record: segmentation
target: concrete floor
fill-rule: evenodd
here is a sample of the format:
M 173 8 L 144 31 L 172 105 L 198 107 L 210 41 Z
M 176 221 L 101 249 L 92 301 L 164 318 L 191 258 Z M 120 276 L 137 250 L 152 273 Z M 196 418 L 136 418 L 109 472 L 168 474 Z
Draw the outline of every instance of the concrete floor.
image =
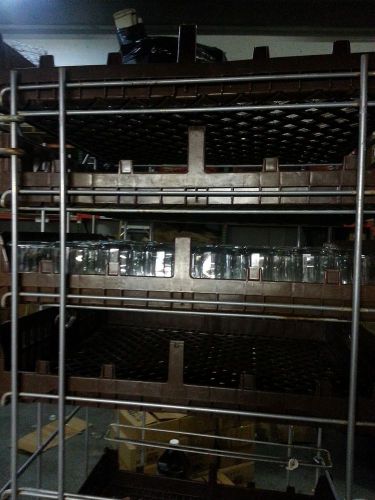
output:
M 355 482 L 354 495 L 357 499 L 375 500 L 375 433 L 372 437 L 363 435 L 357 435 Z M 85 438 L 82 433 L 66 441 L 66 491 L 73 493 L 77 492 L 85 479 Z M 109 443 L 103 439 L 108 424 L 115 421 L 114 411 L 105 409 L 89 408 L 89 415 L 90 428 L 89 437 L 89 471 L 93 468 L 101 456 L 105 448 Z M 323 447 L 330 450 L 334 466 L 332 472 L 333 479 L 340 498 L 344 499 L 345 455 L 345 447 L 346 437 L 343 430 L 337 429 L 324 430 L 323 439 Z M 269 464 L 257 463 L 255 473 L 257 487 L 279 490 L 286 487 L 286 472 L 283 467 Z M 0 408 L 0 487 L 9 479 L 9 435 L 10 407 Z M 57 452 L 55 448 L 44 452 L 42 460 L 43 464 L 42 485 L 44 489 L 56 490 Z M 298 492 L 311 493 L 315 479 L 315 474 L 312 470 L 300 468 L 292 472 L 290 478 L 290 483 Z M 36 405 L 20 404 L 19 434 L 22 435 L 35 430 L 36 414 Z M 36 487 L 36 467 L 34 463 L 22 476 L 18 485 Z M 44 423 L 48 423 L 50 419 L 56 416 L 57 408 L 53 405 L 44 405 Z M 19 454 L 19 465 L 27 459 L 27 455 Z M 77 416 L 84 419 L 84 412 L 80 411 Z M 67 407 L 67 413 L 71 411 L 72 407 Z

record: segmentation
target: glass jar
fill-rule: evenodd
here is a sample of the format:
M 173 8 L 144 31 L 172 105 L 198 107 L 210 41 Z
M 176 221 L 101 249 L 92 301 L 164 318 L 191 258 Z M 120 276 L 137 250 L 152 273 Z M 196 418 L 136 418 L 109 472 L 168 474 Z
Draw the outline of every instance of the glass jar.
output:
M 18 260 L 18 268 L 19 272 L 39 272 L 39 264 L 41 260 L 52 260 L 52 244 L 48 242 L 23 242 L 18 244 L 17 250 Z
M 246 247 L 236 246 L 231 248 L 230 271 L 230 279 L 239 280 L 245 280 L 247 277 L 247 272 L 249 265 L 249 255 Z
M 174 273 L 174 249 L 172 245 L 164 244 L 157 244 L 156 248 L 155 271 L 154 276 L 161 277 L 172 277 Z
M 220 247 L 213 245 L 205 245 L 203 246 L 195 247 L 192 252 L 191 275 L 194 278 L 217 279 L 221 279 L 222 276 L 221 255 Z
M 107 257 L 106 246 L 101 242 L 92 242 L 89 241 L 85 242 L 77 242 L 72 245 L 69 254 L 69 267 L 71 274 L 92 275 L 102 275 L 106 274 L 107 266 Z
M 132 243 L 131 248 L 131 261 L 130 276 L 145 276 L 146 269 L 145 268 L 146 255 L 145 254 L 145 245 L 141 243 Z M 150 263 L 147 265 L 150 266 Z
M 219 268 L 218 277 L 221 279 L 232 279 L 232 275 L 233 269 L 232 270 L 233 252 L 233 247 L 226 245 L 221 245 L 217 247 L 217 251 L 219 255 Z
M 321 278 L 320 279 L 321 267 L 320 261 L 321 255 L 321 249 L 316 247 L 304 247 L 299 250 L 301 254 L 301 281 L 308 283 L 319 283 Z
M 261 247 L 251 248 L 247 247 L 248 267 L 252 267 L 261 269 L 262 273 L 262 280 L 270 280 L 271 272 L 270 249 L 269 247 Z
M 129 242 L 121 242 L 119 245 L 119 274 L 122 276 L 130 276 L 132 272 L 132 259 L 133 245 Z
M 57 274 L 61 273 L 60 272 L 60 244 L 57 242 L 55 242 L 52 247 L 52 254 L 53 272 Z M 73 273 L 71 269 L 70 254 L 70 250 L 74 247 L 75 243 L 73 242 L 68 242 L 66 245 L 66 273 Z
M 325 280 L 326 271 L 331 270 L 339 270 L 339 255 L 340 253 L 337 245 L 330 243 L 325 243 L 322 248 L 320 253 L 319 272 L 319 282 L 324 284 Z
M 275 247 L 271 249 L 270 256 L 270 272 L 266 272 L 267 280 L 278 282 L 285 281 L 294 281 L 294 264 L 298 257 L 291 247 Z
M 375 281 L 375 265 L 373 256 L 368 254 L 363 254 L 361 257 L 361 280 L 362 284 L 367 284 L 374 283 Z
M 337 255 L 337 268 L 340 273 L 340 279 L 342 284 L 348 284 L 352 283 L 353 265 L 353 254 L 351 251 L 344 249 L 339 249 Z

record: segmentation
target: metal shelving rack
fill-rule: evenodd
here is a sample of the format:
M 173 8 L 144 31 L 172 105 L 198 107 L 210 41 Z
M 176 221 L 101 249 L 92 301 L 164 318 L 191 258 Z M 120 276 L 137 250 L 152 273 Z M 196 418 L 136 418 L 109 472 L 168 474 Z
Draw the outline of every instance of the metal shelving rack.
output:
M 67 205 L 66 146 L 66 116 L 102 116 L 149 113 L 161 115 L 169 112 L 164 108 L 145 109 L 87 110 L 67 109 L 65 92 L 67 87 L 84 88 L 86 82 L 74 83 L 67 82 L 64 68 L 58 68 L 58 84 L 18 85 L 17 71 L 11 71 L 10 82 L 10 115 L 5 118 L 10 123 L 11 137 L 10 152 L 11 162 L 11 226 L 12 232 L 11 279 L 11 466 L 10 489 L 5 493 L 15 500 L 20 495 L 49 498 L 90 498 L 83 495 L 71 495 L 65 491 L 64 465 L 65 449 L 64 433 L 65 405 L 70 402 L 79 403 L 104 403 L 127 407 L 159 408 L 164 407 L 172 410 L 191 410 L 221 415 L 239 415 L 264 419 L 282 419 L 289 422 L 304 422 L 316 425 L 329 424 L 347 424 L 346 483 L 346 499 L 351 500 L 353 495 L 354 443 L 356 424 L 356 407 L 361 280 L 361 257 L 364 204 L 364 195 L 367 109 L 375 103 L 367 101 L 368 69 L 368 55 L 361 55 L 360 72 L 288 74 L 238 77 L 244 82 L 261 81 L 271 81 L 316 78 L 323 79 L 360 78 L 360 99 L 343 102 L 333 102 L 315 103 L 316 108 L 330 109 L 342 106 L 359 108 L 359 123 L 357 185 L 355 192 L 350 191 L 349 195 L 356 195 L 356 209 L 343 211 L 330 209 L 294 210 L 276 209 L 243 209 L 240 213 L 249 214 L 329 214 L 344 213 L 355 217 L 354 268 L 352 301 L 350 379 L 348 414 L 347 421 L 323 418 L 277 414 L 262 412 L 239 412 L 214 408 L 193 407 L 181 405 L 162 405 L 154 403 L 98 398 L 75 397 L 65 393 L 65 346 L 66 312 L 69 305 L 67 300 L 66 253 L 67 213 L 77 210 Z M 59 157 L 60 163 L 59 184 L 60 246 L 59 306 L 59 357 L 58 361 L 59 379 L 57 395 L 24 393 L 18 391 L 18 316 L 19 286 L 17 257 L 19 200 L 20 187 L 18 183 L 18 138 L 17 131 L 19 120 L 47 116 L 59 119 Z M 18 488 L 17 442 L 18 438 L 18 402 L 20 397 L 30 397 L 39 401 L 56 399 L 58 403 L 58 472 L 57 488 L 55 492 L 48 492 L 35 488 Z M 17 97 L 20 91 L 29 89 L 57 88 L 59 111 L 44 110 L 18 112 Z M 228 106 L 212 106 L 208 108 L 178 108 L 179 113 L 198 113 L 203 110 L 215 113 L 225 111 L 273 109 L 301 110 L 310 107 L 310 103 Z M 102 208 L 79 208 L 80 212 L 95 213 L 115 212 L 123 214 L 129 212 L 153 214 L 160 212 L 180 213 L 183 209 Z M 229 82 L 236 78 L 169 78 L 168 83 Z M 193 209 L 194 214 L 231 214 L 231 209 L 216 208 L 207 210 Z M 124 85 L 124 81 L 97 81 L 86 86 L 113 87 Z M 139 81 L 127 81 L 126 85 L 139 85 Z M 171 192 L 173 196 L 187 196 L 186 193 Z M 155 86 L 166 82 L 161 79 L 152 82 Z M 54 208 L 40 209 L 43 215 Z M 36 210 L 32 207 L 23 207 L 22 210 Z M 96 309 L 105 309 L 105 306 L 95 306 Z M 303 195 L 316 194 L 304 191 Z M 321 196 L 333 194 L 321 192 Z M 258 196 L 268 196 L 260 192 Z M 219 192 L 214 195 L 223 196 Z

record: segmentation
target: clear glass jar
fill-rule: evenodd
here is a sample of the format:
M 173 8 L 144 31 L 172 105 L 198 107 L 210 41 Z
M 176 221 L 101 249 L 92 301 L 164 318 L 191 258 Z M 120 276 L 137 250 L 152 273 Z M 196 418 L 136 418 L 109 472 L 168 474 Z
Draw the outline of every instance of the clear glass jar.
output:
M 340 273 L 340 279 L 342 284 L 348 284 L 352 283 L 353 265 L 353 254 L 351 251 L 344 249 L 339 249 L 337 256 L 337 268 Z
M 131 255 L 131 261 L 130 276 L 145 276 L 146 271 L 145 264 L 146 264 L 145 245 L 141 243 L 132 243 L 131 248 L 132 248 Z
M 122 276 L 127 276 L 131 275 L 132 271 L 132 259 L 133 245 L 129 242 L 121 242 L 119 245 L 119 274 Z
M 53 245 L 52 250 L 53 273 L 59 274 L 60 272 L 60 245 L 57 241 Z M 72 242 L 68 242 L 66 245 L 66 273 L 73 273 L 71 269 L 70 256 L 71 247 L 72 249 L 76 243 Z
M 247 247 L 248 267 L 259 267 L 262 271 L 262 276 L 263 280 L 270 280 L 271 272 L 271 262 L 270 258 L 271 250 L 269 247 L 263 247 L 251 248 Z
M 367 284 L 374 283 L 375 281 L 375 266 L 374 257 L 371 255 L 367 254 L 363 254 L 361 257 L 361 270 L 362 268 L 361 275 L 361 280 L 362 284 Z
M 71 274 L 92 275 L 102 275 L 106 274 L 107 268 L 107 255 L 106 246 L 101 242 L 77 242 L 72 245 L 69 254 L 69 267 Z
M 222 261 L 220 247 L 216 245 L 205 245 L 203 246 L 195 247 L 192 252 L 191 275 L 194 278 L 222 279 Z
M 321 266 L 320 262 L 321 254 L 321 249 L 316 247 L 304 247 L 300 249 L 301 257 L 301 281 L 308 283 L 319 283 L 320 281 Z
M 154 276 L 161 277 L 172 277 L 174 273 L 174 249 L 172 245 L 164 244 L 157 244 L 156 248 L 155 271 Z
M 338 270 L 339 268 L 340 253 L 338 248 L 335 244 L 329 243 L 325 243 L 322 248 L 320 253 L 319 274 L 319 283 L 325 283 L 325 277 L 326 271 L 331 270 Z
M 41 260 L 52 260 L 52 244 L 48 242 L 23 242 L 18 244 L 17 250 L 18 258 L 18 268 L 19 272 L 39 272 L 39 264 Z
M 230 279 L 239 280 L 245 280 L 247 277 L 247 272 L 249 265 L 249 255 L 246 247 L 236 246 L 231 249 L 230 275 Z
M 294 281 L 294 263 L 297 259 L 297 255 L 292 248 L 288 247 L 275 247 L 271 249 L 270 255 L 269 268 L 266 274 L 266 280 L 278 282 L 285 281 Z
M 219 272 L 217 277 L 221 279 L 232 279 L 232 275 L 233 269 L 232 270 L 233 251 L 233 247 L 226 245 L 221 245 L 217 247 L 217 251 L 219 255 Z

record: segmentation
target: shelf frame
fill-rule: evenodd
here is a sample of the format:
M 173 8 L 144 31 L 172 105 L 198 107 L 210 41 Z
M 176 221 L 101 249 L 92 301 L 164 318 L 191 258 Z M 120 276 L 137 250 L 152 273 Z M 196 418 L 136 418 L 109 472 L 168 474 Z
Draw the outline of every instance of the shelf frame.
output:
M 365 166 L 367 109 L 375 103 L 367 101 L 368 55 L 361 55 L 360 72 L 355 72 L 355 76 L 360 78 L 360 100 L 355 102 L 349 101 L 345 105 L 358 107 L 360 111 L 356 200 L 356 210 L 348 212 L 356 215 L 355 238 L 354 245 L 355 267 L 353 287 L 350 386 L 347 427 L 346 499 L 352 500 L 353 488 L 354 446 L 354 432 L 357 424 L 355 410 L 357 377 L 361 279 L 360 281 L 362 225 L 364 212 L 364 178 Z M 15 152 L 17 145 L 17 121 L 11 121 L 11 154 L 12 242 L 13 248 L 11 294 L 12 337 L 11 398 L 12 409 L 11 416 L 11 488 L 10 493 L 12 500 L 16 500 L 18 494 L 17 475 L 18 399 L 31 394 L 18 393 L 18 301 L 19 297 L 18 286 L 18 267 L 16 255 L 18 240 L 18 184 L 17 173 L 18 161 Z M 104 110 L 73 110 L 65 109 L 65 93 L 66 85 L 64 68 L 58 68 L 59 78 L 58 85 L 59 111 L 41 111 L 17 112 L 17 94 L 20 89 L 17 85 L 17 71 L 11 71 L 10 99 L 11 103 L 10 115 L 21 115 L 26 118 L 42 116 L 53 116 L 59 118 L 60 174 L 59 206 L 60 220 L 60 241 L 61 257 L 65 254 L 66 222 L 66 211 L 70 209 L 66 204 L 66 170 L 65 117 L 73 115 L 87 115 L 140 114 L 144 113 L 161 114 L 170 112 L 170 109 L 162 109 L 144 110 L 140 109 Z M 65 394 L 65 334 L 66 284 L 65 278 L 66 262 L 61 258 L 60 297 L 59 343 L 60 347 L 58 391 L 57 399 L 59 408 L 58 484 L 55 498 L 62 500 L 66 498 L 64 488 L 64 431 L 65 403 L 73 399 Z M 245 110 L 278 109 L 305 109 L 312 104 L 298 103 L 285 105 L 258 105 L 240 107 Z M 213 107 L 203 109 L 215 112 L 239 110 L 239 106 Z M 342 106 L 343 102 L 337 103 L 319 103 L 317 107 L 327 109 Z M 301 79 L 301 75 L 275 75 L 278 80 Z M 182 108 L 177 111 L 184 113 L 201 112 L 202 108 Z M 269 414 L 260 412 L 258 418 L 283 418 L 282 415 Z M 97 398 L 72 398 L 83 402 L 99 402 L 104 400 Z M 318 78 L 340 78 L 340 74 L 327 74 Z M 35 489 L 34 496 L 45 496 L 44 490 Z M 36 399 L 54 397 L 44 394 L 35 394 Z M 263 81 L 273 80 L 267 75 L 263 77 Z M 41 85 L 34 85 L 34 89 L 42 89 Z M 308 78 L 316 78 L 315 74 L 309 74 Z M 142 209 L 134 209 L 135 212 L 142 213 Z M 336 423 L 331 419 L 326 419 L 328 423 Z M 214 414 L 221 410 L 210 409 Z M 317 419 L 315 423 L 322 423 L 322 419 Z M 104 82 L 93 82 L 97 86 Z M 261 209 L 253 212 L 262 213 Z

